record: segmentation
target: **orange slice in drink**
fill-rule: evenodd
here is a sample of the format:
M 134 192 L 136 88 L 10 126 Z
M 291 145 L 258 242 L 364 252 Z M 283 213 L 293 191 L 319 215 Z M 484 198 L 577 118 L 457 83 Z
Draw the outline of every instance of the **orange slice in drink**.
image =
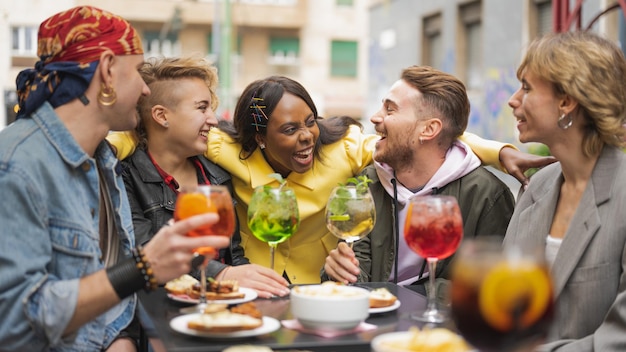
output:
M 207 200 L 206 196 L 200 193 L 180 193 L 177 198 L 177 202 L 175 214 L 176 219 L 185 219 L 192 216 L 206 213 L 210 212 L 217 213 L 217 210 L 213 202 Z
M 505 262 L 498 264 L 486 274 L 480 289 L 479 298 L 479 309 L 485 320 L 494 328 L 500 331 L 508 331 L 514 328 L 521 329 L 528 328 L 543 316 L 550 302 L 551 296 L 551 284 L 547 272 L 537 264 L 530 261 L 522 261 L 514 263 Z

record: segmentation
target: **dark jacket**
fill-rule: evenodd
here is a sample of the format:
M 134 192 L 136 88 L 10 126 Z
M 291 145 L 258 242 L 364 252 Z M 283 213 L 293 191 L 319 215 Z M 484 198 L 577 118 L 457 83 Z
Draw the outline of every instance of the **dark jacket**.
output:
M 176 193 L 169 187 L 165 183 L 145 151 L 138 148 L 132 155 L 122 161 L 123 169 L 123 176 L 131 208 L 136 241 L 137 244 L 143 244 L 150 240 L 158 230 L 172 218 L 175 207 Z M 228 264 L 234 265 L 249 264 L 248 259 L 244 257 L 243 250 L 240 245 L 239 224 L 237 220 L 230 248 L 220 250 L 218 260 L 211 261 L 207 268 L 207 276 L 214 277 Z M 233 188 L 230 174 L 204 157 L 197 156 L 204 168 L 211 184 L 227 186 L 233 195 Z
M 483 167 L 479 167 L 468 174 L 439 189 L 436 194 L 456 196 L 462 214 L 464 229 L 464 240 L 480 236 L 498 236 L 503 238 L 514 209 L 515 201 L 510 189 L 494 175 Z M 386 191 L 379 180 L 375 167 L 371 164 L 361 173 L 373 180 L 369 187 L 375 201 L 377 218 L 374 228 L 370 234 L 354 244 L 354 251 L 362 272 L 358 277 L 358 282 L 388 282 L 394 263 L 396 254 L 396 241 L 395 228 L 399 229 L 399 236 L 403 236 L 404 224 L 396 224 L 394 211 L 394 207 L 402 206 L 391 196 Z M 449 279 L 450 273 L 450 264 L 454 255 L 438 262 L 437 267 L 436 277 Z M 324 270 L 322 270 L 322 280 L 329 280 Z

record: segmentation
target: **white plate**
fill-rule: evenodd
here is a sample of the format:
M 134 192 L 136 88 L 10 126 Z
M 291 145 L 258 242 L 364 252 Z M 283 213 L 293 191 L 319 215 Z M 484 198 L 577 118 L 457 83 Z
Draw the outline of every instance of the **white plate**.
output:
M 279 329 L 281 325 L 279 321 L 270 317 L 263 317 L 263 325 L 255 329 L 238 331 L 227 333 L 220 332 L 220 333 L 215 332 L 215 333 L 196 330 L 188 328 L 188 322 L 201 314 L 199 313 L 183 315 L 173 318 L 170 322 L 170 327 L 176 331 L 187 335 L 214 338 L 237 338 L 257 336 L 273 332 Z
M 400 307 L 401 303 L 399 300 L 396 300 L 392 305 L 384 307 L 376 308 L 369 308 L 369 313 L 372 314 L 388 312 L 398 309 Z
M 238 304 L 247 302 L 253 300 L 257 298 L 257 292 L 251 288 L 240 287 L 238 290 L 246 295 L 242 298 L 221 300 L 209 300 L 210 303 L 215 303 Z M 168 292 L 168 297 L 172 300 L 184 303 L 195 304 L 199 303 L 198 299 L 190 297 L 186 295 L 175 295 Z
M 412 338 L 413 332 L 409 331 L 403 331 L 401 332 L 395 332 L 382 334 L 377 336 L 372 339 L 371 344 L 372 351 L 377 352 L 408 352 L 412 350 L 399 349 L 395 349 L 389 347 L 391 346 L 385 344 L 394 342 L 407 341 Z M 470 346 L 467 352 L 478 352 L 477 350 L 473 350 Z

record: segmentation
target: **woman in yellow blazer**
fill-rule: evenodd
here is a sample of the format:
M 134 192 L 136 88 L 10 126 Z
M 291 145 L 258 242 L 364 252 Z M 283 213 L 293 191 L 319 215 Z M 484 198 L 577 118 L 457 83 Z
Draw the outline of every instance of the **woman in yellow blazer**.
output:
M 379 136 L 362 134 L 360 123 L 348 116 L 325 119 L 319 117 L 313 100 L 301 84 L 291 79 L 279 75 L 250 83 L 242 93 L 235 110 L 232 124 L 224 122 L 220 123 L 219 129 L 213 128 L 209 133 L 206 157 L 231 173 L 237 202 L 237 213 L 240 220 L 242 245 L 246 257 L 253 263 L 269 266 L 269 245 L 256 239 L 247 227 L 247 209 L 253 189 L 258 186 L 278 182 L 269 174 L 280 173 L 295 192 L 298 200 L 301 222 L 298 232 L 277 247 L 275 255 L 275 270 L 294 284 L 315 283 L 320 281 L 319 273 L 330 250 L 336 247 L 338 240 L 326 228 L 324 213 L 326 202 L 332 188 L 357 174 L 372 161 L 372 154 Z M 502 168 L 499 160 L 501 149 L 516 151 L 512 146 L 492 141 L 487 141 L 466 133 L 464 139 L 484 163 Z M 135 144 L 123 134 L 109 135 L 109 140 L 117 149 L 119 158 L 128 156 Z M 515 154 L 507 163 L 517 170 L 533 166 L 542 166 L 552 161 L 548 158 L 521 158 Z

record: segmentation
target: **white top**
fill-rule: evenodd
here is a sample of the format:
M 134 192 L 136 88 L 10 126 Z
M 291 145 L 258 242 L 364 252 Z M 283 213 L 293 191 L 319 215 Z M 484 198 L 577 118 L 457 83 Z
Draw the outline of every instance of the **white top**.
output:
M 547 236 L 546 244 L 546 248 L 545 252 L 546 260 L 550 268 L 551 268 L 553 264 L 558 252 L 563 240 L 562 238 L 557 238 L 553 237 L 550 235 Z

